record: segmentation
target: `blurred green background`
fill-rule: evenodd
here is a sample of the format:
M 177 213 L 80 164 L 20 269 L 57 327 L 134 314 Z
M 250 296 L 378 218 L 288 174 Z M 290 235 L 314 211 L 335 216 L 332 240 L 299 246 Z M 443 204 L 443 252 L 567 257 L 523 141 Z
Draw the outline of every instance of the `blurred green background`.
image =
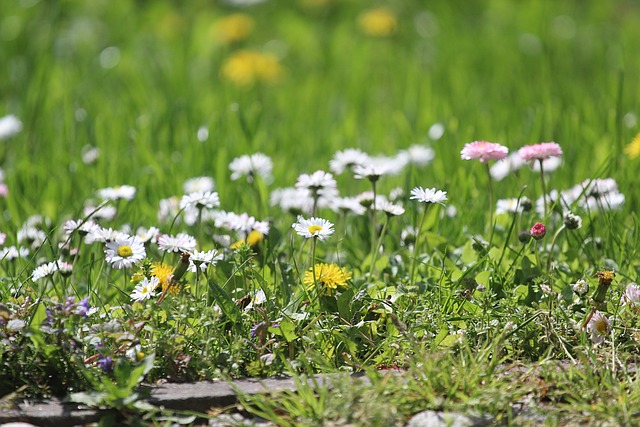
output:
M 12 0 L 0 3 L 0 116 L 13 113 L 23 121 L 23 132 L 2 143 L 0 155 L 10 193 L 5 203 L 5 220 L 18 225 L 28 214 L 40 213 L 53 217 L 80 212 L 85 200 L 101 187 L 129 184 L 139 188 L 134 213 L 153 222 L 159 199 L 181 193 L 184 179 L 205 174 L 216 178 L 224 209 L 253 209 L 242 201 L 242 184 L 229 181 L 228 163 L 236 156 L 260 151 L 274 158 L 275 187 L 293 185 L 298 174 L 325 168 L 336 150 L 354 146 L 371 153 L 392 154 L 415 143 L 431 144 L 437 159 L 411 184 L 448 189 L 451 202 L 473 219 L 474 210 L 486 206 L 484 175 L 478 165 L 461 161 L 458 154 L 465 142 L 483 139 L 507 145 L 511 149 L 541 141 L 556 141 L 565 149 L 564 166 L 553 175 L 551 188 L 565 188 L 590 177 L 614 176 L 625 194 L 634 190 L 635 168 L 621 151 L 637 133 L 640 20 L 640 2 L 567 0 L 397 1 L 322 0 L 270 1 L 248 5 L 199 0 L 186 2 L 79 0 L 48 1 Z M 498 182 L 497 197 L 516 197 L 523 184 L 538 178 L 526 170 L 519 180 Z M 84 164 L 81 154 L 92 146 L 102 152 L 96 163 Z M 429 129 L 437 122 L 445 126 L 442 138 L 429 137 Z M 627 209 L 635 209 L 635 198 L 627 196 Z

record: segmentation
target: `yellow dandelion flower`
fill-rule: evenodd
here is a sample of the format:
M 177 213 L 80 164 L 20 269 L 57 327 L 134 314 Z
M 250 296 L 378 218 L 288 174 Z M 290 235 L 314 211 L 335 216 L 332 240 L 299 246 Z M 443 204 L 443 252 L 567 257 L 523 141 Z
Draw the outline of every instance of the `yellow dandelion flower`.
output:
M 632 161 L 640 156 L 640 133 L 638 133 L 633 139 L 630 144 L 627 145 L 624 150 L 625 153 Z
M 371 9 L 364 12 L 358 17 L 358 24 L 360 28 L 365 34 L 376 37 L 387 37 L 392 35 L 397 30 L 397 20 L 394 14 L 389 10 L 385 8 L 374 8 L 376 9 Z
M 231 55 L 225 62 L 221 69 L 221 73 L 222 77 L 230 81 L 236 85 L 245 87 L 254 85 L 256 83 L 275 83 L 280 79 L 283 73 L 283 69 L 276 56 L 272 54 L 246 50 L 240 50 Z
M 247 237 L 246 242 L 250 247 L 254 248 L 262 242 L 264 238 L 263 234 L 256 230 L 252 230 Z
M 159 286 L 161 286 L 163 290 L 170 284 L 172 276 L 173 271 L 173 267 L 169 265 L 160 263 L 155 263 L 151 269 L 151 273 L 152 277 L 158 278 L 159 282 Z
M 347 271 L 335 264 L 317 263 L 314 267 L 317 284 L 322 287 L 325 292 L 329 295 L 339 286 L 342 287 L 347 286 L 346 282 L 351 279 L 352 273 Z M 309 290 L 314 287 L 314 282 L 313 271 L 310 267 L 304 274 L 303 282 Z
M 232 244 L 230 246 L 231 249 L 236 250 L 247 244 L 245 239 L 241 239 Z
M 240 13 L 229 15 L 215 22 L 211 28 L 211 34 L 214 39 L 224 44 L 233 44 L 244 40 L 248 38 L 252 32 L 254 27 L 254 21 L 250 16 Z
M 256 230 L 252 230 L 249 234 L 246 239 L 241 239 L 230 245 L 230 248 L 236 250 L 245 245 L 246 245 L 252 248 L 256 248 L 264 239 L 263 234 Z

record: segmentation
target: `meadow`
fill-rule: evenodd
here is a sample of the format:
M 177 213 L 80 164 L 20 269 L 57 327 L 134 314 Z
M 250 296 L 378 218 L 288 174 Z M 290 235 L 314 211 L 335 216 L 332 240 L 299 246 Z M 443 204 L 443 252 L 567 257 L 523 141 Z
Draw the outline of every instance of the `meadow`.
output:
M 17 0 L 0 4 L 0 396 L 35 398 L 54 396 L 121 411 L 103 423 L 163 423 L 169 414 L 140 402 L 136 387 L 160 381 L 191 381 L 338 372 L 365 372 L 370 384 L 336 384 L 273 398 L 243 396 L 242 409 L 282 425 L 404 425 L 413 413 L 429 409 L 488 415 L 497 423 L 634 425 L 640 418 L 637 370 L 640 312 L 637 164 L 640 155 L 639 82 L 640 5 L 632 1 L 367 1 L 350 0 L 138 2 Z M 405 371 L 406 375 L 385 376 L 388 369 Z M 531 419 L 518 418 L 525 406 Z

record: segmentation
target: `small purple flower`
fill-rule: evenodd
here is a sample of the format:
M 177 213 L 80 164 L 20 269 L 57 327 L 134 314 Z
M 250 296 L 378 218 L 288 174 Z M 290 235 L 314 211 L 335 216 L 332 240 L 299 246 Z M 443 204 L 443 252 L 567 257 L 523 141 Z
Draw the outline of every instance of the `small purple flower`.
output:
M 71 296 L 66 298 L 64 306 L 62 308 L 65 314 L 69 314 L 74 310 L 76 306 L 74 297 Z
M 251 328 L 251 337 L 254 338 L 258 337 L 262 339 L 267 331 L 268 327 L 267 323 L 265 322 L 259 322 Z
M 109 372 L 113 371 L 113 365 L 114 365 L 113 361 L 110 356 L 101 356 L 97 362 L 97 366 L 105 372 Z
M 536 222 L 532 227 L 530 231 L 531 237 L 535 239 L 535 240 L 539 240 L 543 238 L 546 234 L 546 228 L 544 224 L 539 222 Z
M 88 313 L 90 309 L 89 302 L 89 297 L 87 296 L 77 303 L 74 313 L 81 316 L 86 317 L 87 317 Z
M 54 319 L 52 311 L 50 307 L 46 307 L 48 308 L 45 308 L 46 319 L 43 321 L 42 326 L 50 326 L 54 323 Z

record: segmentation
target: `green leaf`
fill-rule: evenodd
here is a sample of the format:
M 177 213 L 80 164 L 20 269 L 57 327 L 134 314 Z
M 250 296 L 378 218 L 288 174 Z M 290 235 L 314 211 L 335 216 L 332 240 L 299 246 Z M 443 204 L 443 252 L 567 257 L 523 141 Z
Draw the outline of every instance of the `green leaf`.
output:
M 94 407 L 99 406 L 103 403 L 106 393 L 102 392 L 93 391 L 89 392 L 83 392 L 73 393 L 69 394 L 65 400 L 70 402 L 82 404 Z
M 241 313 L 236 305 L 229 295 L 213 280 L 210 278 L 208 282 L 210 291 L 218 305 L 222 311 L 231 322 L 235 323 L 239 323 L 241 320 Z
M 478 273 L 475 277 L 477 283 L 481 284 L 488 288 L 490 284 L 490 279 L 492 272 L 490 271 L 485 271 Z
M 337 299 L 337 309 L 340 316 L 345 319 L 349 320 L 352 316 L 351 309 L 351 305 L 354 298 L 354 292 L 353 288 L 349 288 L 339 295 Z
M 288 319 L 283 319 L 279 324 L 279 326 L 275 328 L 269 328 L 269 331 L 277 335 L 281 336 L 288 342 L 292 342 L 298 338 L 296 331 L 296 326 Z

